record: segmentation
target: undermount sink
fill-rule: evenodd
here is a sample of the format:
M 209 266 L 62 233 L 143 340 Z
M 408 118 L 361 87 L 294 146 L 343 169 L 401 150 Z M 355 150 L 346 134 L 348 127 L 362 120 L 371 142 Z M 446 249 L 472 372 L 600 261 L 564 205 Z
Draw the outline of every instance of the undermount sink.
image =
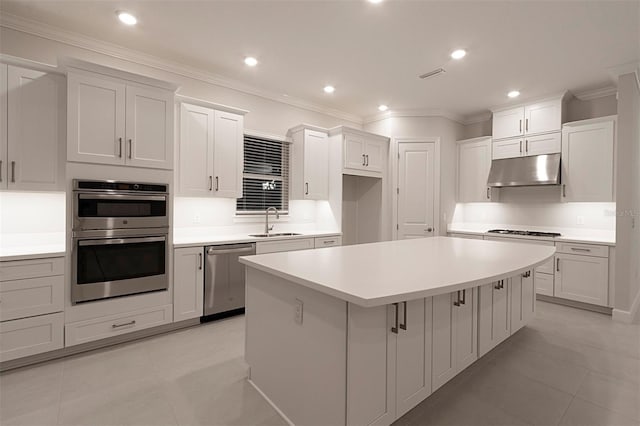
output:
M 263 238 L 268 237 L 277 237 L 290 236 L 294 236 L 303 235 L 299 233 L 294 233 L 286 232 L 284 233 L 274 233 L 264 234 L 266 233 L 258 234 L 251 234 L 248 236 L 255 237 Z

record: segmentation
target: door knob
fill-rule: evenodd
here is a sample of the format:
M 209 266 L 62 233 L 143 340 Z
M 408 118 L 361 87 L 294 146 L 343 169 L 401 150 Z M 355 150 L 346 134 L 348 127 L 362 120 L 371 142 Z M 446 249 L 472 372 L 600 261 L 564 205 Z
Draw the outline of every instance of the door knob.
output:
M 433 228 L 429 227 L 424 230 L 429 233 L 433 231 Z

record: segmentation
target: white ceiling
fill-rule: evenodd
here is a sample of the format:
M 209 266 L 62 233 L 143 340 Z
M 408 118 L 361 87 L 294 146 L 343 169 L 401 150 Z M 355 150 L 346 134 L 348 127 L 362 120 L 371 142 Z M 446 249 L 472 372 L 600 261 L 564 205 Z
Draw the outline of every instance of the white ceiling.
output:
M 507 103 L 506 91 L 520 89 L 522 98 L 532 98 L 567 90 L 576 92 L 612 85 L 607 68 L 640 60 L 640 1 L 566 1 L 444 2 L 388 0 L 376 5 L 363 0 L 325 1 L 190 1 L 186 0 L 138 1 L 23 1 L 1 0 L 0 11 L 42 22 L 190 66 L 283 96 L 288 96 L 365 117 L 377 114 L 377 104 L 387 103 L 391 110 L 438 109 L 465 116 L 481 113 L 490 107 Z M 115 15 L 116 10 L 129 10 L 139 18 L 138 26 L 129 27 L 120 24 Z M 447 74 L 421 81 L 417 75 L 444 66 Z M 449 53 L 456 48 L 466 48 L 469 54 L 461 61 L 450 60 Z M 251 70 L 242 63 L 246 55 L 256 56 L 261 64 Z M 334 95 L 327 95 L 321 90 L 327 83 L 337 87 Z

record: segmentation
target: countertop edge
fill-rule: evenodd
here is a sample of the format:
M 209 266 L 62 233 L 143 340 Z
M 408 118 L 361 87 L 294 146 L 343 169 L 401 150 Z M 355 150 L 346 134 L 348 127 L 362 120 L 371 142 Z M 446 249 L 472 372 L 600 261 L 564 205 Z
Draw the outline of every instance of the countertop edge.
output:
M 43 252 L 23 254 L 0 256 L 0 262 L 37 259 L 45 258 L 62 257 L 66 257 L 66 251 L 60 252 Z
M 448 229 L 447 233 L 465 234 L 474 235 L 492 236 L 499 237 L 519 239 L 529 239 L 543 241 L 545 241 L 575 243 L 606 245 L 611 247 L 615 247 L 616 243 L 611 241 L 588 238 L 576 238 L 564 237 L 544 238 L 540 238 L 523 235 L 513 235 L 489 233 L 485 231 L 452 229 Z
M 294 239 L 312 238 L 330 236 L 342 236 L 342 232 L 320 232 L 316 233 L 301 233 L 301 235 L 272 237 L 252 237 L 248 236 L 245 238 L 234 238 L 226 240 L 225 239 L 217 240 L 203 240 L 199 242 L 179 243 L 173 243 L 173 248 L 184 248 L 214 245 L 218 245 L 242 243 L 254 243 L 261 242 L 278 241 Z

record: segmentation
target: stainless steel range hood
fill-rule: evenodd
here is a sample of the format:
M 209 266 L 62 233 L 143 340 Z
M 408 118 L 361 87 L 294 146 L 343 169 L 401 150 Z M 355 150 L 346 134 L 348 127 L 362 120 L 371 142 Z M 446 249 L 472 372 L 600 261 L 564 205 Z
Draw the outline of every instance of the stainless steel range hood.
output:
M 550 185 L 559 185 L 561 177 L 560 172 L 560 154 L 549 154 L 543 155 L 493 160 L 492 162 L 487 185 L 491 187 L 504 187 L 527 186 Z

